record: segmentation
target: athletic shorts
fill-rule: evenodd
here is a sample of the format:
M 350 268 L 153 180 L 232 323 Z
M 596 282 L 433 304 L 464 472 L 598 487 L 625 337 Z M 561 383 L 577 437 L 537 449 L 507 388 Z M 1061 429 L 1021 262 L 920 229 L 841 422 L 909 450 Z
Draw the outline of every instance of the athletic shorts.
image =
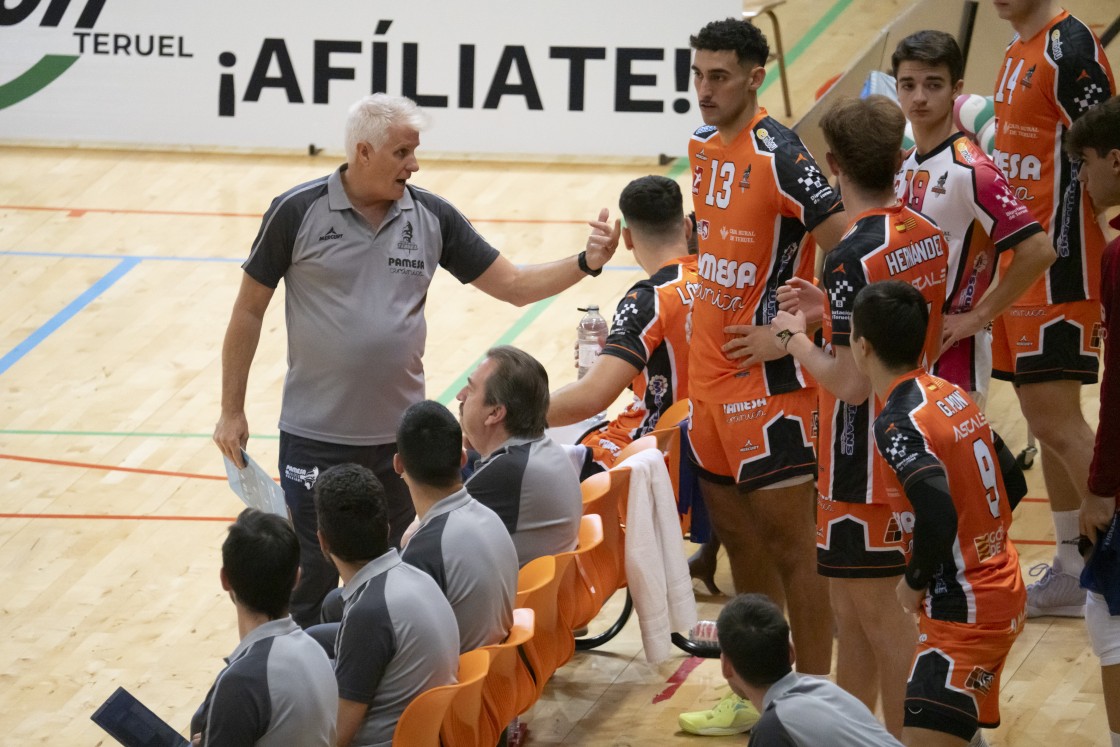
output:
M 1094 592 L 1088 592 L 1085 613 L 1086 625 L 1094 653 L 1098 657 L 1101 666 L 1112 666 L 1120 664 L 1120 616 L 1112 616 L 1109 611 L 1107 602 L 1102 595 Z
M 640 430 L 646 415 L 644 407 L 632 403 L 613 420 L 608 422 L 603 422 L 588 430 L 577 442 L 590 450 L 590 459 L 600 471 L 608 470 L 613 466 L 619 452 L 634 441 L 634 434 Z
M 904 723 L 906 727 L 923 728 L 954 735 L 969 741 L 978 727 L 993 728 L 1000 724 L 999 701 L 1000 678 L 1008 652 L 1022 630 L 1024 615 L 1005 625 L 967 624 L 933 620 L 922 614 L 919 618 L 919 638 L 906 691 Z
M 935 363 L 931 373 L 964 389 L 982 410 L 987 396 L 992 370 L 992 332 L 988 329 L 983 329 L 974 336 L 961 340 L 943 352 Z
M 1044 306 L 1014 307 L 996 319 L 993 325 L 993 377 L 1019 385 L 1058 380 L 1075 380 L 1087 384 L 1097 383 L 1101 342 L 1101 305 L 1097 299 Z
M 792 478 L 816 473 L 816 459 L 813 445 L 817 435 L 817 393 L 815 388 L 803 388 L 792 392 L 777 395 L 752 397 L 733 403 L 711 403 L 692 398 L 688 436 L 693 452 L 693 461 L 702 477 L 720 484 L 741 484 L 748 490 L 760 489 Z
M 911 534 L 905 531 L 893 510 L 886 503 L 850 503 L 819 496 L 817 504 L 817 557 L 818 573 L 823 576 L 838 578 L 878 578 L 902 575 L 906 566 L 905 548 L 911 540 Z

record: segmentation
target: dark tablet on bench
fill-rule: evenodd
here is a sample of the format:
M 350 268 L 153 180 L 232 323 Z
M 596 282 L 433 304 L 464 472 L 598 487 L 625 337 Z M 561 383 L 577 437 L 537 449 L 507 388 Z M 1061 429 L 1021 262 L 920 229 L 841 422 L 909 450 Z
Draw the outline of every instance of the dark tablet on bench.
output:
M 91 718 L 118 742 L 125 747 L 189 747 L 190 743 L 173 728 L 140 702 L 123 688 L 119 687 L 94 713 Z

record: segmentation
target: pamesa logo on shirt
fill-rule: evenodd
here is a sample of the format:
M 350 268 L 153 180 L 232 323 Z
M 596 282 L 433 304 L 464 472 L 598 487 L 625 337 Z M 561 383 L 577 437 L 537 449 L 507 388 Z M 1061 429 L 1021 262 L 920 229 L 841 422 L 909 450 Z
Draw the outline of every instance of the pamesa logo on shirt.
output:
M 410 253 L 420 248 L 413 241 L 413 236 L 414 230 L 410 221 L 406 221 L 401 233 L 401 239 L 396 246 L 396 249 Z

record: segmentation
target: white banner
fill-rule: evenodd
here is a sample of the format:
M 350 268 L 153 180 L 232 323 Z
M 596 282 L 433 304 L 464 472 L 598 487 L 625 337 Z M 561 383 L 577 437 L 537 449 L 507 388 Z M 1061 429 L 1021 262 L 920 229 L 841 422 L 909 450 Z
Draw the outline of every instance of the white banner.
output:
M 424 150 L 497 156 L 504 154 L 630 156 L 683 153 L 689 132 L 701 123 L 691 89 L 689 37 L 708 21 L 739 14 L 740 0 L 505 0 L 376 2 L 371 0 L 226 0 L 0 0 L 0 143 L 87 143 L 206 149 L 307 150 L 309 145 L 341 152 L 344 116 L 351 102 L 374 90 L 406 95 L 418 101 L 431 116 L 432 126 L 423 136 Z

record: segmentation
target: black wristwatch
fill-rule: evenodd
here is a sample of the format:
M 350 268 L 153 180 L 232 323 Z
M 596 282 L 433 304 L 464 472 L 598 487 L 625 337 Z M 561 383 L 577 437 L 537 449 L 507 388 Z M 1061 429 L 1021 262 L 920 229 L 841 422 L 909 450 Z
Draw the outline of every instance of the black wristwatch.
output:
M 586 251 L 581 251 L 578 255 L 577 259 L 579 268 L 581 271 L 590 276 L 595 277 L 599 276 L 602 272 L 602 268 L 596 269 L 592 269 L 588 264 L 586 258 Z
M 797 334 L 801 333 L 800 331 L 782 330 L 774 334 L 782 344 L 783 348 L 788 350 L 789 341 Z

